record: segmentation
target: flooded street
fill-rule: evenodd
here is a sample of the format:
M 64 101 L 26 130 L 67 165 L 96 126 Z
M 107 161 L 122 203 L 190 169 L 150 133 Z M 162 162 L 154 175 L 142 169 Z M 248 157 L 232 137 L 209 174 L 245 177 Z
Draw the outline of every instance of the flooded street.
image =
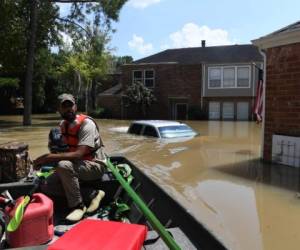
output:
M 125 133 L 130 121 L 108 120 L 97 120 L 105 145 L 107 154 L 122 154 L 132 161 L 160 185 L 185 207 L 229 249 L 251 250 L 256 249 L 276 250 L 283 249 L 299 249 L 300 239 L 300 200 L 296 195 L 300 188 L 298 169 L 289 167 L 264 165 L 259 161 L 261 138 L 261 126 L 251 122 L 191 121 L 187 123 L 201 135 L 189 140 L 176 140 L 167 141 L 129 135 Z M 12 116 L 0 116 L 0 143 L 11 141 L 23 141 L 29 144 L 31 159 L 47 152 L 48 129 L 57 125 L 58 117 L 51 115 L 35 115 L 33 122 L 33 126 L 24 128 L 21 125 L 22 117 Z

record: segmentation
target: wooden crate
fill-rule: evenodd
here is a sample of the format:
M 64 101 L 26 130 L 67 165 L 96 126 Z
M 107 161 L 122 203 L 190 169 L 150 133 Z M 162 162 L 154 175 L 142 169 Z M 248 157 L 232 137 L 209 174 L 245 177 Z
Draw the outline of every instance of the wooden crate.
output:
M 30 168 L 30 162 L 28 150 L 28 144 L 21 142 L 9 142 L 4 144 L 0 144 L 0 183 L 8 182 L 12 182 L 20 180 L 22 178 L 26 177 L 29 172 Z

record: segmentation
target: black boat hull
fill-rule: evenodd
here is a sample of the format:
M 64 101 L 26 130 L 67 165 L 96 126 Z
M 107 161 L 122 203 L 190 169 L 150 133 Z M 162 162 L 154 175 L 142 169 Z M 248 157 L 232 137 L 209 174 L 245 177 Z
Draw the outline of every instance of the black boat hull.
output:
M 124 157 L 119 156 L 110 157 L 110 159 L 114 165 L 121 164 L 127 164 L 131 167 L 134 178 L 131 186 L 160 221 L 167 228 L 178 228 L 188 239 L 196 249 L 207 249 L 211 250 L 226 249 L 205 227 L 182 206 L 146 175 L 131 162 Z M 100 181 L 94 181 L 88 184 L 96 188 L 104 190 L 107 195 L 106 196 L 103 205 L 107 204 L 117 197 L 126 202 L 126 204 L 130 206 L 130 212 L 128 215 L 129 219 L 132 223 L 145 224 L 151 229 L 151 225 L 142 214 L 136 204 L 131 199 L 127 193 L 120 186 L 117 180 L 108 179 Z M 0 184 L 0 192 L 8 189 L 14 198 L 28 193 L 35 185 L 31 182 L 20 182 L 18 183 L 14 183 Z M 175 240 L 180 240 L 175 237 Z
M 134 165 L 132 162 L 123 157 L 111 157 L 111 161 L 118 164 L 125 163 L 131 166 L 135 180 L 131 185 L 136 192 L 144 201 L 158 218 L 163 225 L 168 225 L 168 227 L 173 228 L 178 227 L 189 239 L 197 249 L 211 249 L 216 250 L 225 248 L 217 239 L 202 226 L 200 222 L 193 217 L 188 211 L 177 202 L 159 186 Z M 134 221 L 136 218 L 129 218 L 136 223 L 145 223 L 143 216 L 139 221 Z

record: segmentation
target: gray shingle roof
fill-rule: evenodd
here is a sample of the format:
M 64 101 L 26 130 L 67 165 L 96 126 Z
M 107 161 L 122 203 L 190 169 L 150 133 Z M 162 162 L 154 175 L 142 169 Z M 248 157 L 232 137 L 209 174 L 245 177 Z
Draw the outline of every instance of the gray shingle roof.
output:
M 112 95 L 119 94 L 121 91 L 122 87 L 121 83 L 119 83 L 114 86 L 100 93 L 99 96 L 108 95 Z
M 297 30 L 300 30 L 300 21 L 298 21 L 294 23 L 280 29 L 276 31 L 271 33 L 271 34 L 265 36 L 273 36 L 273 35 L 285 33 Z
M 145 63 L 159 63 L 176 62 L 180 64 L 199 64 L 203 62 L 208 63 L 239 63 L 253 61 L 262 61 L 263 59 L 256 46 L 246 44 L 248 45 L 236 45 L 222 46 L 200 47 L 187 48 L 173 49 L 169 49 L 153 55 L 137 60 L 133 62 L 134 64 Z
M 300 21 L 298 21 L 294 23 L 284 27 L 271 33 L 256 39 L 252 40 L 252 43 L 257 46 L 261 49 L 266 49 L 274 47 L 282 46 L 290 44 L 300 43 Z

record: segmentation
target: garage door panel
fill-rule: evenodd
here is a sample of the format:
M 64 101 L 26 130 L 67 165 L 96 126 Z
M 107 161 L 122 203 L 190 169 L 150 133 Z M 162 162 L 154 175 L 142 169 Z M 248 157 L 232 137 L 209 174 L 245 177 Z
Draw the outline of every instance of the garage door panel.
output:
M 249 120 L 249 103 L 247 102 L 238 102 L 237 105 L 237 120 Z
M 218 102 L 209 102 L 209 119 L 212 120 L 219 120 L 220 118 L 220 103 Z
M 223 120 L 233 120 L 234 118 L 234 103 L 232 102 L 224 102 L 222 108 L 222 116 Z

